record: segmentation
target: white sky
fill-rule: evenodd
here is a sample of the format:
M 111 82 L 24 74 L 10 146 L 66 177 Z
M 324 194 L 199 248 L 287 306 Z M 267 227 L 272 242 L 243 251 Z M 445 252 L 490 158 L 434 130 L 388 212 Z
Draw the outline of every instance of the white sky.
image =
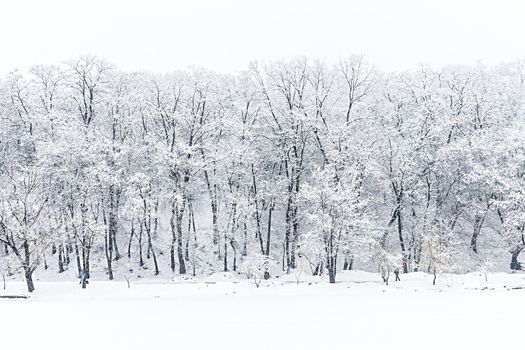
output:
M 251 59 L 270 60 L 305 55 L 309 57 L 335 61 L 355 53 L 364 54 L 368 60 L 383 70 L 398 70 L 414 68 L 421 62 L 437 66 L 449 63 L 474 64 L 479 60 L 488 64 L 525 57 L 525 2 L 517 0 L 299 0 L 36 0 L 0 0 L 0 75 L 18 67 L 24 69 L 36 63 L 57 63 L 81 54 L 95 54 L 108 59 L 124 70 L 144 69 L 158 71 L 181 69 L 194 65 L 231 73 L 246 68 Z

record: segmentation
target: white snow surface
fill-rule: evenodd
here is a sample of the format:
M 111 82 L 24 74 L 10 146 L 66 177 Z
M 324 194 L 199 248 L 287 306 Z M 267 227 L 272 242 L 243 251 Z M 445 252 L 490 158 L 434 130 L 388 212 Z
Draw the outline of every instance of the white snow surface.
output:
M 241 275 L 219 274 L 200 280 L 132 280 L 129 289 L 125 281 L 108 281 L 92 280 L 87 289 L 82 290 L 76 282 L 54 282 L 36 281 L 36 291 L 27 299 L 0 299 L 0 343 L 2 349 L 205 349 L 478 349 L 522 349 L 523 344 L 521 316 L 525 310 L 525 275 L 503 273 L 455 275 L 438 275 L 437 286 L 432 286 L 432 276 L 421 273 L 401 274 L 402 281 L 383 285 L 377 274 L 359 271 L 338 273 L 339 282 L 332 285 L 326 282 L 326 276 L 314 277 L 297 273 L 262 282 L 259 288 Z M 24 281 L 8 281 L 6 290 L 0 289 L 0 295 L 26 295 Z

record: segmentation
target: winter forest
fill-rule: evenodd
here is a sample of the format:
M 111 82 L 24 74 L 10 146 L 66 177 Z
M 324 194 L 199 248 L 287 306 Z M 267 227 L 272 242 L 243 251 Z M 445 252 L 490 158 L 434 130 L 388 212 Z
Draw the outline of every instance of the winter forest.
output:
M 333 284 L 341 271 L 357 269 L 379 274 L 385 284 L 395 275 L 420 271 L 431 275 L 434 284 L 441 273 L 521 270 L 520 254 L 525 247 L 525 60 L 493 66 L 449 66 L 437 69 L 425 66 L 402 73 L 382 73 L 362 56 L 354 56 L 333 65 L 304 58 L 278 62 L 255 62 L 238 74 L 220 74 L 198 68 L 172 73 L 126 72 L 101 57 L 81 56 L 56 65 L 38 65 L 27 71 L 13 71 L 0 79 L 0 268 L 3 278 L 25 279 L 29 293 L 39 286 L 34 278 L 44 274 L 52 279 L 68 273 L 68 279 L 86 286 L 93 274 L 103 279 L 207 276 L 224 271 L 259 281 L 302 271 L 304 275 L 320 275 Z

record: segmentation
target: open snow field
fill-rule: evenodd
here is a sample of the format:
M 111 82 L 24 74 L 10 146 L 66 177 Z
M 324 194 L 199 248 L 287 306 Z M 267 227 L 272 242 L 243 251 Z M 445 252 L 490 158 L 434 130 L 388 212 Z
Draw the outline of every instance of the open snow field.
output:
M 0 349 L 262 349 L 516 349 L 522 349 L 524 345 L 522 316 L 525 310 L 525 282 L 524 274 L 488 274 L 488 281 L 480 274 L 438 276 L 437 286 L 432 287 L 432 277 L 421 273 L 402 275 L 402 282 L 393 282 L 387 287 L 381 284 L 377 273 L 349 272 L 338 275 L 341 282 L 331 286 L 326 280 L 303 275 L 297 284 L 297 274 L 263 282 L 258 289 L 251 281 L 217 275 L 202 281 L 132 281 L 129 290 L 125 281 L 92 281 L 85 291 L 74 282 L 50 282 L 36 281 L 36 292 L 27 299 L 0 299 Z M 23 281 L 9 281 L 6 290 L 0 290 L 0 295 L 26 294 Z

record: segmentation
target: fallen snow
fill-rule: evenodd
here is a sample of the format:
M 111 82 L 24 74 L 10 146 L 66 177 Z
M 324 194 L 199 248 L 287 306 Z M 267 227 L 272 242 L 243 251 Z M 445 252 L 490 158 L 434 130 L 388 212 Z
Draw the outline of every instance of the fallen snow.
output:
M 523 348 L 521 319 L 525 306 L 525 275 L 500 273 L 485 275 L 478 274 L 438 276 L 438 286 L 432 286 L 432 277 L 421 273 L 402 275 L 402 281 L 384 287 L 377 274 L 356 271 L 337 275 L 341 282 L 331 285 L 326 282 L 326 277 L 318 278 L 297 273 L 263 282 L 258 289 L 252 282 L 240 277 L 219 274 L 205 280 L 144 281 L 132 280 L 129 290 L 125 281 L 92 281 L 85 291 L 75 282 L 36 282 L 37 291 L 25 300 L 0 299 L 0 325 L 2 350 L 16 345 L 18 349 L 212 349 L 473 349 Z M 25 294 L 23 281 L 9 281 L 6 290 L 0 290 L 0 295 Z

